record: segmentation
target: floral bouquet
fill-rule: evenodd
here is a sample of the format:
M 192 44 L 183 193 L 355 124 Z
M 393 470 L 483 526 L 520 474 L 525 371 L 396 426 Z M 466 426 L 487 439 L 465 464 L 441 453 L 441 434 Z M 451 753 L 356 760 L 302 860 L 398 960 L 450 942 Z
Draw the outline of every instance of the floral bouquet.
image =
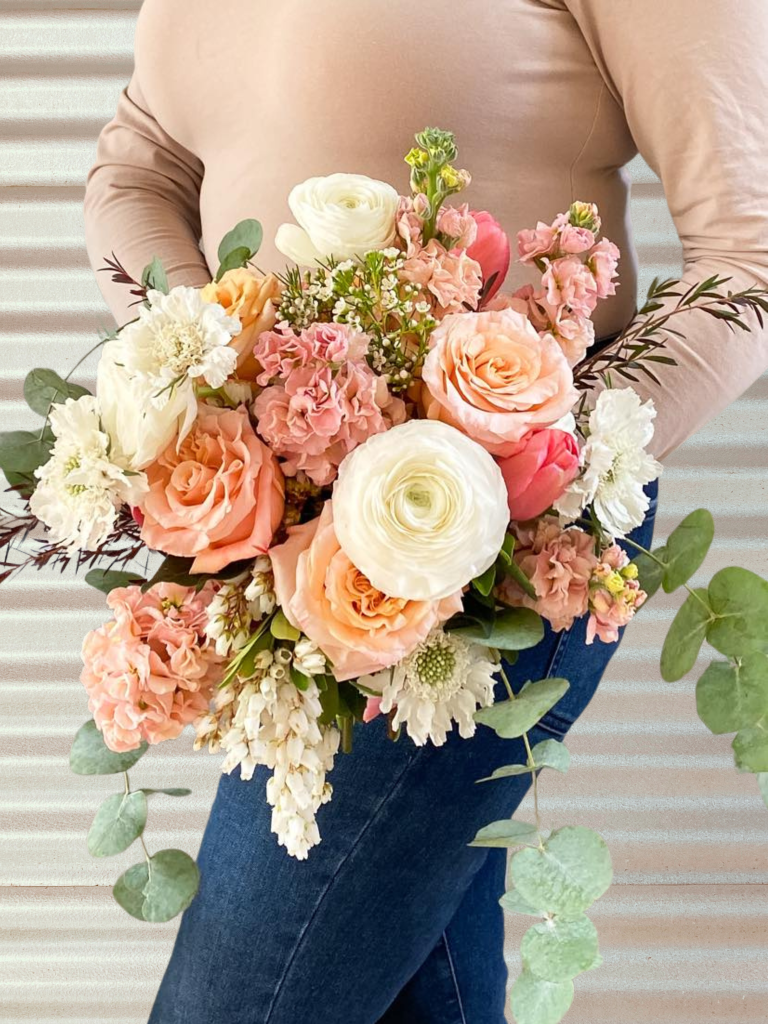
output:
M 768 774 L 768 583 L 744 569 L 723 569 L 705 589 L 687 587 L 713 540 L 710 513 L 693 511 L 656 551 L 639 550 L 625 536 L 643 521 L 660 467 L 647 451 L 655 412 L 626 382 L 663 371 L 669 319 L 695 307 L 745 330 L 744 311 L 768 312 L 768 296 L 756 288 L 732 294 L 714 277 L 685 292 L 673 281 L 655 282 L 639 317 L 608 346 L 594 347 L 593 311 L 616 288 L 618 249 L 601 235 L 598 209 L 585 201 L 517 236 L 517 254 L 533 281 L 513 294 L 500 291 L 510 263 L 510 242 L 492 215 L 447 202 L 468 185 L 451 133 L 428 128 L 408 155 L 411 195 L 358 174 L 313 178 L 294 188 L 288 201 L 296 222 L 279 227 L 275 245 L 295 267 L 282 274 L 262 273 L 253 264 L 263 236 L 257 220 L 242 221 L 221 242 L 216 280 L 203 288 L 170 287 L 157 257 L 136 282 L 113 255 L 105 269 L 135 294 L 138 317 L 101 343 L 96 395 L 45 368 L 29 373 L 24 396 L 44 426 L 0 436 L 0 465 L 20 505 L 3 516 L 4 578 L 26 565 L 87 568 L 86 581 L 106 593 L 112 619 L 84 639 L 82 679 L 93 718 L 76 734 L 70 766 L 82 774 L 124 773 L 124 789 L 100 806 L 87 840 L 92 855 L 114 855 L 140 839 L 145 858 L 122 875 L 113 891 L 119 904 L 142 921 L 165 921 L 186 908 L 198 889 L 198 867 L 182 850 L 148 851 L 143 839 L 150 789 L 131 789 L 128 772 L 150 746 L 195 728 L 195 749 L 223 750 L 223 770 L 250 780 L 258 764 L 272 771 L 265 789 L 277 841 L 299 859 L 321 840 L 315 815 L 332 794 L 329 776 L 338 751 L 351 749 L 354 722 L 385 715 L 393 740 L 402 730 L 414 744 L 442 744 L 452 729 L 469 739 L 479 726 L 525 742 L 526 764 L 499 767 L 493 778 L 528 772 L 533 778 L 536 823 L 490 822 L 473 842 L 515 849 L 505 908 L 542 917 L 523 938 L 523 970 L 513 989 L 512 1010 L 520 1024 L 556 1023 L 571 1004 L 574 975 L 599 964 L 596 930 L 584 912 L 611 884 L 611 857 L 598 834 L 574 825 L 546 833 L 539 822 L 537 780 L 542 767 L 566 770 L 567 750 L 554 740 L 530 746 L 527 733 L 569 688 L 565 679 L 531 680 L 515 695 L 502 666 L 543 638 L 543 619 L 557 632 L 588 615 L 587 642 L 611 643 L 656 588 L 689 590 L 661 653 L 663 677 L 677 680 L 693 666 L 704 638 L 725 657 L 706 670 L 697 687 L 698 712 L 713 732 L 732 732 L 738 768 Z M 165 556 L 150 571 L 149 551 Z M 493 702 L 499 680 L 508 694 Z

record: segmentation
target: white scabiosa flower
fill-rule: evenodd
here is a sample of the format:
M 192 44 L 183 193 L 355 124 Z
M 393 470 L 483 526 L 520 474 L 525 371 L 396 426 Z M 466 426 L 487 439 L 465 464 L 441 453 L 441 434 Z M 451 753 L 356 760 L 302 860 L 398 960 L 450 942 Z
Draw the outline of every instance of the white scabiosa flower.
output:
M 71 550 L 96 550 L 112 532 L 119 506 L 126 503 L 136 506 L 148 489 L 144 474 L 126 473 L 125 468 L 114 461 L 110 454 L 110 438 L 101 428 L 99 405 L 95 397 L 88 395 L 51 406 L 49 420 L 55 439 L 49 461 L 35 471 L 39 481 L 30 501 L 30 510 L 49 530 L 53 541 L 65 545 Z
M 335 534 L 344 553 L 377 589 L 390 596 L 414 600 L 436 600 L 450 596 L 490 567 L 501 549 L 509 521 L 506 485 L 496 461 L 484 448 L 452 426 L 436 420 L 413 420 L 372 436 L 343 460 L 332 496 Z
M 104 345 L 97 374 L 97 391 L 105 425 L 118 451 L 129 460 L 134 470 L 147 466 L 178 435 L 181 441 L 195 420 L 197 402 L 194 387 L 194 379 L 201 379 L 214 388 L 221 387 L 236 369 L 237 352 L 229 343 L 241 330 L 240 319 L 226 314 L 221 304 L 203 301 L 199 289 L 179 286 L 166 295 L 152 289 L 147 294 L 149 306 L 142 306 L 137 321 L 126 325 L 114 340 Z
M 273 808 L 272 830 L 290 855 L 300 859 L 306 859 L 310 848 L 321 840 L 315 816 L 319 807 L 331 798 L 332 788 L 325 776 L 332 769 L 340 738 L 337 728 L 318 724 L 322 709 L 317 686 L 312 680 L 303 692 L 291 682 L 289 671 L 292 655 L 288 648 L 279 648 L 273 653 L 264 650 L 257 655 L 255 674 L 239 691 L 229 730 L 221 737 L 220 745 L 228 753 L 221 770 L 230 772 L 239 766 L 242 780 L 250 780 L 257 765 L 266 765 L 273 773 L 266 786 L 267 800 Z M 202 742 L 206 742 L 216 729 L 204 726 Z
M 589 418 L 589 434 L 582 453 L 584 471 L 555 503 L 555 508 L 566 522 L 572 522 L 590 503 L 604 530 L 613 537 L 623 537 L 642 523 L 649 506 L 649 499 L 642 487 L 658 477 L 663 467 L 645 450 L 653 435 L 653 422 L 656 412 L 651 399 L 643 403 L 632 388 L 603 390 L 599 395 Z
M 478 707 L 486 707 L 493 703 L 494 674 L 499 670 L 499 663 L 487 647 L 470 642 L 455 634 L 436 629 L 399 665 L 371 676 L 363 676 L 359 682 L 366 690 L 381 693 L 381 711 L 385 713 L 395 710 L 392 726 L 396 729 L 403 725 L 415 745 L 423 745 L 429 740 L 438 747 L 444 743 L 455 722 L 463 739 L 473 736 L 476 729 L 474 714 Z
M 366 252 L 388 248 L 395 239 L 395 222 L 399 198 L 397 191 L 387 183 L 358 174 L 337 173 L 326 177 L 314 177 L 294 187 L 287 201 L 297 223 L 280 225 L 276 234 L 275 243 L 277 249 L 293 262 L 308 267 L 332 257 L 338 260 L 361 258 Z

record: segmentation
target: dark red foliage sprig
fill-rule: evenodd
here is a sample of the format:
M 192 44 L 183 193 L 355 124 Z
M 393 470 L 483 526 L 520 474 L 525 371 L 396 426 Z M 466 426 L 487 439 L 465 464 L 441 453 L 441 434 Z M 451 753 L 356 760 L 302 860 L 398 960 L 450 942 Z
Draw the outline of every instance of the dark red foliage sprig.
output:
M 130 305 L 137 305 L 145 301 L 147 296 L 147 285 L 143 284 L 132 277 L 120 262 L 113 251 L 111 257 L 104 257 L 105 266 L 98 268 L 98 272 L 107 272 L 112 274 L 111 279 L 113 283 L 129 286 L 131 287 L 130 294 L 138 297 Z

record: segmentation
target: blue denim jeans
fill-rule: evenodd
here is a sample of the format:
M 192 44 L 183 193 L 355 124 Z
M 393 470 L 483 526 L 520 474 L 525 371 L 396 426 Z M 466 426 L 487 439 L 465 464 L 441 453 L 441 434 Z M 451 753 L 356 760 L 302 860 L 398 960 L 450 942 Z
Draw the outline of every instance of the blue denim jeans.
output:
M 202 880 L 200 892 L 182 919 L 173 954 L 149 1020 L 155 1024 L 504 1024 L 506 970 L 503 954 L 504 920 L 498 901 L 505 887 L 505 851 L 472 848 L 467 845 L 482 826 L 513 814 L 529 787 L 529 775 L 475 785 L 499 766 L 526 760 L 522 740 L 504 740 L 482 725 L 469 742 L 452 735 L 442 747 L 416 747 L 405 738 L 391 743 L 381 718 L 356 728 L 353 754 L 339 756 L 332 774 L 334 798 L 318 812 L 322 841 L 303 863 L 289 858 L 270 832 L 270 810 L 265 801 L 266 770 L 246 784 L 235 774 L 222 777 L 199 853 Z M 555 675 L 570 679 L 570 690 L 530 733 L 531 742 L 563 737 L 591 699 L 616 645 L 585 645 L 585 618 L 567 632 L 547 634 L 535 649 L 523 652 L 509 673 L 515 690 L 526 680 Z M 650 545 L 657 498 L 652 484 L 649 516 L 632 537 L 645 546 Z

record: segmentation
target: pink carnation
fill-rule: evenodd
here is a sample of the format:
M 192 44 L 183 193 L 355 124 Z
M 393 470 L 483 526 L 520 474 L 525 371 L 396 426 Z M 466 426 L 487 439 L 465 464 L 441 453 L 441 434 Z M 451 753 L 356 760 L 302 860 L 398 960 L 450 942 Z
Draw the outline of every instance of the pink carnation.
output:
M 348 360 L 358 361 L 363 359 L 367 353 L 369 344 L 368 336 L 345 325 L 334 323 L 316 323 L 297 334 L 285 324 L 280 324 L 275 330 L 262 333 L 256 342 L 253 353 L 262 370 L 256 378 L 258 385 L 265 386 L 277 378 L 286 380 L 294 370 L 305 367 L 311 363 L 339 363 Z
M 577 618 L 587 613 L 589 605 L 589 589 L 590 579 L 597 564 L 593 538 L 583 530 L 573 527 L 563 530 L 556 518 L 547 516 L 533 522 L 513 526 L 518 542 L 513 557 L 532 584 L 536 592 L 536 599 L 531 598 L 509 577 L 499 587 L 499 598 L 512 606 L 531 607 L 547 620 L 555 632 L 569 629 Z
M 80 677 L 89 695 L 89 707 L 109 749 L 119 752 L 135 749 L 145 740 L 152 744 L 177 737 L 185 727 L 207 711 L 210 697 L 221 676 L 221 663 L 205 636 L 206 609 L 215 591 L 215 585 L 207 584 L 199 591 L 169 583 L 159 583 L 143 594 L 138 586 L 114 589 L 108 596 L 107 602 L 115 617 L 103 626 L 87 634 L 82 647 L 83 669 Z
M 269 386 L 255 399 L 254 408 L 258 431 L 274 453 L 283 459 L 282 470 L 289 477 L 301 470 L 315 483 L 322 486 L 332 482 L 341 462 L 348 453 L 373 435 L 405 420 L 405 407 L 402 400 L 391 395 L 384 379 L 373 372 L 365 362 L 346 362 L 339 367 L 312 363 L 291 372 L 284 384 Z
M 406 261 L 401 274 L 403 280 L 416 284 L 433 297 L 437 305 L 437 314 L 441 317 L 451 313 L 466 312 L 467 308 L 475 309 L 480 297 L 483 282 L 480 264 L 468 256 L 466 251 L 458 249 L 447 251 L 436 239 L 432 239 L 427 246 Z

